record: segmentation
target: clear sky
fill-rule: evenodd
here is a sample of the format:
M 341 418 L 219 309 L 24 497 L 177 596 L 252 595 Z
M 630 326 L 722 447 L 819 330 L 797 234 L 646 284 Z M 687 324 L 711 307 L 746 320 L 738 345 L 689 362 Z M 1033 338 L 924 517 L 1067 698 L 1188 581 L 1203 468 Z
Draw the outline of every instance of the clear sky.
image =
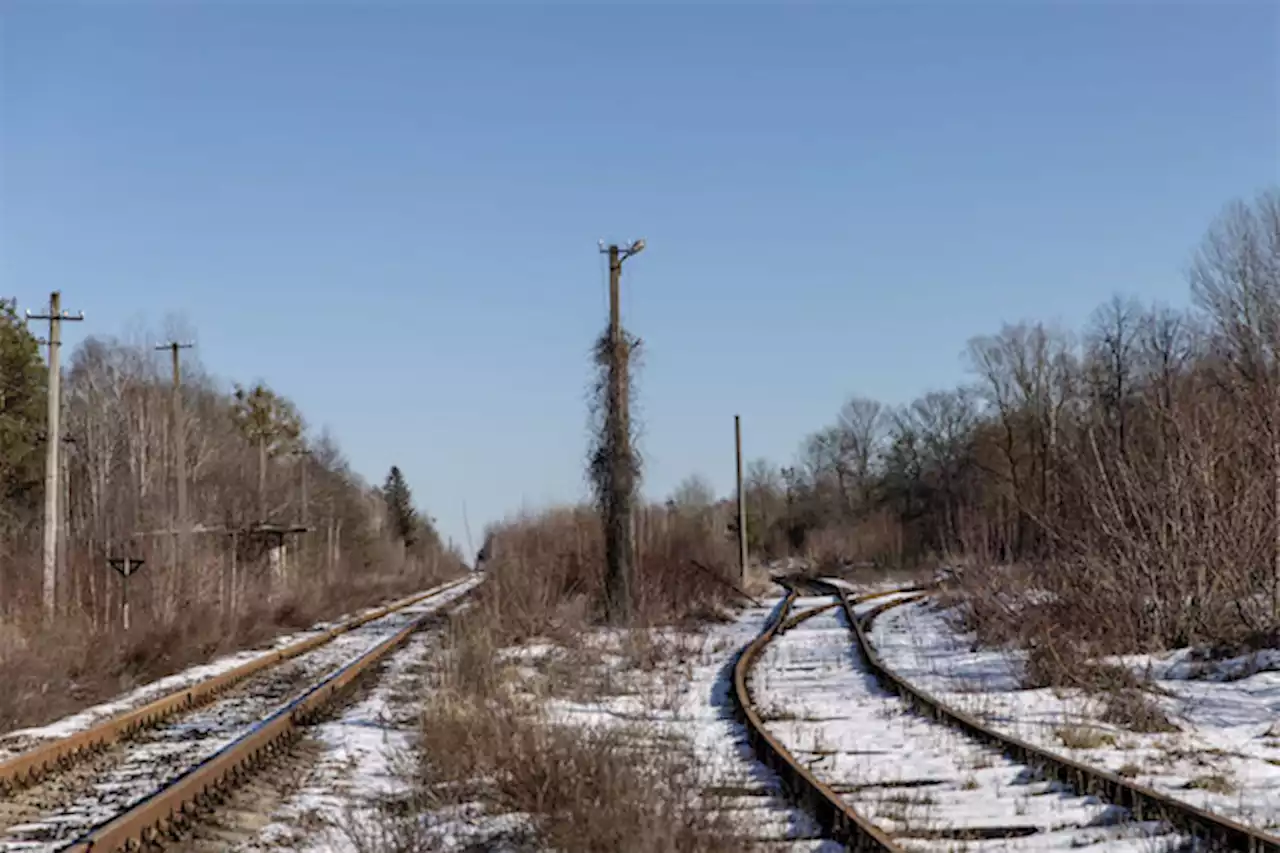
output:
M 1226 202 L 1277 182 L 1280 163 L 1280 7 L 1273 3 L 1060 3 L 577 5 L 246 2 L 4 2 L 0 7 L 0 291 L 36 308 L 55 287 L 88 318 L 68 335 L 113 334 L 178 313 L 198 330 L 200 359 L 227 380 L 262 378 L 297 401 L 313 425 L 331 427 L 359 472 L 377 482 L 395 462 L 446 534 L 464 542 L 463 502 L 473 531 L 509 511 L 582 496 L 588 349 L 606 319 L 606 270 L 596 240 L 645 237 L 649 248 L 624 267 L 624 316 L 649 349 L 638 385 L 650 494 L 664 496 L 686 473 L 701 472 L 723 493 L 733 486 L 732 414 L 742 413 L 746 451 L 782 462 L 855 391 L 896 403 L 965 378 L 959 355 L 968 337 L 1026 317 L 1077 325 L 1114 291 L 1185 303 L 1184 266 L 1205 228 Z

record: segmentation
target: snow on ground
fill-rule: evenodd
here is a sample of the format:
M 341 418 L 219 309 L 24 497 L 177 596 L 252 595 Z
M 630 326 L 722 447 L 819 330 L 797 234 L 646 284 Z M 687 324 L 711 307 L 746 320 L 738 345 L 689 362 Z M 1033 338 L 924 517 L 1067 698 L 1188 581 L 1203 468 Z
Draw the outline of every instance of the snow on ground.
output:
M 117 698 L 88 708 L 43 726 L 16 730 L 0 735 L 0 761 L 30 750 L 48 741 L 64 738 L 201 681 L 219 675 L 272 652 L 317 636 L 348 620 L 373 612 L 386 605 L 374 605 L 330 622 L 321 622 L 306 630 L 278 636 L 268 645 L 227 655 L 139 687 Z
M 779 603 L 776 599 L 738 613 L 733 622 L 716 624 L 698 632 L 657 631 L 660 653 L 654 668 L 642 670 L 628 664 L 619 634 L 599 630 L 586 640 L 592 658 L 611 670 L 582 678 L 605 676 L 616 688 L 616 694 L 588 699 L 553 698 L 545 703 L 551 721 L 567 725 L 617 725 L 640 722 L 654 727 L 655 736 L 682 738 L 694 748 L 709 801 L 729 815 L 746 848 L 763 843 L 769 850 L 832 853 L 843 848 L 820 838 L 808 815 L 784 802 L 777 778 L 754 758 L 742 727 L 734 720 L 730 696 L 733 662 L 738 651 L 760 631 Z M 414 663 L 430 652 L 433 636 L 423 634 L 393 658 L 376 689 L 334 721 L 320 726 L 326 752 L 320 771 L 275 817 L 274 821 L 254 843 L 239 850 L 277 849 L 308 853 L 354 853 L 358 848 L 344 830 L 298 833 L 298 825 L 353 824 L 352 816 L 379 793 L 403 790 L 395 767 L 412 742 L 415 712 L 412 688 Z M 463 807 L 433 813 L 431 822 L 437 850 L 459 849 L 504 827 L 519 828 L 525 816 L 484 814 L 482 807 Z M 547 664 L 574 652 L 549 642 L 535 642 L 504 650 L 503 656 L 534 684 Z
M 715 807 L 729 814 L 744 843 L 766 844 L 770 850 L 834 852 L 842 847 L 817 837 L 819 831 L 807 814 L 784 801 L 778 777 L 756 760 L 746 737 L 746 729 L 735 720 L 731 696 L 733 667 L 738 651 L 758 635 L 781 603 L 779 597 L 739 612 L 733 622 L 714 624 L 699 632 L 667 630 L 655 633 L 664 647 L 663 660 L 652 670 L 620 670 L 617 694 L 593 701 L 551 700 L 548 704 L 553 721 L 574 725 L 613 725 L 636 721 L 655 726 L 657 737 L 671 736 L 690 743 L 701 771 L 704 790 L 716 792 Z M 596 636 L 602 648 L 616 647 L 618 638 L 602 631 Z
M 1012 734 L 1061 755 L 1110 770 L 1173 797 L 1273 833 L 1280 831 L 1280 670 L 1257 671 L 1265 666 L 1280 667 L 1280 652 L 1208 665 L 1193 660 L 1186 650 L 1159 656 L 1130 656 L 1118 661 L 1140 676 L 1150 675 L 1152 682 L 1143 695 L 1178 727 L 1178 732 L 1143 734 L 1106 721 L 1107 698 L 1086 696 L 1078 690 L 1021 688 L 1025 656 L 1008 650 L 977 650 L 973 638 L 953 630 L 946 614 L 929 600 L 892 609 L 876 620 L 870 637 L 888 667 L 954 708 L 974 714 L 999 731 Z
M 416 722 L 412 707 L 403 694 L 411 693 L 415 678 L 413 669 L 439 640 L 435 633 L 418 633 L 389 659 L 376 686 L 360 701 L 344 709 L 336 718 L 316 724 L 310 733 L 322 743 L 322 755 L 300 790 L 284 802 L 256 838 L 238 847 L 236 851 L 281 850 L 333 853 L 356 849 L 342 828 L 351 824 L 351 816 L 379 797 L 403 792 L 402 771 L 397 762 L 409 754 Z M 320 826 L 320 832 L 299 832 L 301 826 Z
M 168 718 L 121 744 L 113 763 L 79 783 L 66 785 L 59 795 L 51 796 L 38 813 L 0 832 L 0 850 L 49 851 L 58 849 L 91 828 L 133 806 L 162 785 L 229 746 L 263 720 L 326 676 L 364 655 L 372 647 L 415 620 L 440 609 L 475 585 L 473 580 L 369 622 L 299 656 L 260 672 L 203 707 Z
M 1039 780 L 1028 768 L 1004 758 L 998 751 L 968 739 L 948 727 L 910 711 L 900 698 L 881 689 L 855 652 L 843 610 L 832 609 L 803 622 L 771 641 L 753 668 L 750 689 L 769 731 L 781 740 L 797 759 L 844 797 L 857 812 L 893 836 L 905 848 L 915 850 L 1063 850 L 1085 846 L 1104 851 L 1146 851 L 1166 849 L 1185 841 L 1160 824 L 1131 822 L 1127 813 L 1093 798 L 1075 796 L 1064 786 Z M 958 833 L 984 831 L 994 835 L 1027 833 L 1020 837 L 965 842 Z M 823 602 L 823 598 L 798 601 L 798 608 Z M 855 609 L 863 612 L 881 603 L 876 600 Z
M 889 577 L 867 582 L 855 582 L 836 577 L 819 577 L 818 580 L 854 595 L 862 595 L 885 592 L 901 588 L 908 585 L 896 579 Z

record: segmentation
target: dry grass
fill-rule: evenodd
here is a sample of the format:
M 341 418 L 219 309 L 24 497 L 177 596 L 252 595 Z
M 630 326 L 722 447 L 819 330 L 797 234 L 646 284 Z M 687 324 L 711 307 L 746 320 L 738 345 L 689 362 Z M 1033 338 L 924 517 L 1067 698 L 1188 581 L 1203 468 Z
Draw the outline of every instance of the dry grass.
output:
M 1237 784 L 1229 777 L 1221 773 L 1213 773 L 1196 777 L 1190 780 L 1185 787 L 1189 789 L 1203 790 L 1212 794 L 1227 795 L 1237 792 Z
M 1102 716 L 1103 721 L 1126 728 L 1130 731 L 1141 733 L 1171 733 L 1179 730 L 1154 700 L 1140 690 L 1133 688 L 1125 688 L 1111 692 L 1108 696 Z
M 380 804 L 373 819 L 351 821 L 347 833 L 359 851 L 411 851 L 440 849 L 441 823 L 463 810 L 480 829 L 473 849 L 491 849 L 500 842 L 515 849 L 641 853 L 730 850 L 741 847 L 713 797 L 704 794 L 692 746 L 642 720 L 568 726 L 548 719 L 542 703 L 549 695 L 584 702 L 629 691 L 632 677 L 681 663 L 682 650 L 660 636 L 653 627 L 721 616 L 731 591 L 687 564 L 693 558 L 712 568 L 726 566 L 709 529 L 675 513 L 651 510 L 639 527 L 640 558 L 634 587 L 637 623 L 631 630 L 600 632 L 592 628 L 602 614 L 603 547 L 595 514 L 575 508 L 522 518 L 493 532 L 493 556 L 472 607 L 450 619 L 443 649 L 423 687 L 420 726 L 409 796 Z M 553 652 L 530 657 L 510 653 L 529 641 L 555 643 Z
M 495 557 L 485 568 L 489 578 L 479 594 L 477 607 L 486 611 L 488 624 L 507 644 L 538 636 L 568 643 L 587 625 L 599 622 L 603 614 L 604 546 L 599 519 L 591 508 L 577 507 L 521 517 L 492 531 Z M 639 628 L 676 624 L 693 624 L 722 617 L 723 610 L 739 598 L 732 590 L 737 583 L 733 544 L 696 516 L 651 506 L 638 513 L 637 532 L 638 558 L 632 588 L 634 623 Z
M 698 797 L 698 776 L 691 752 L 640 727 L 566 727 L 549 724 L 528 707 L 441 692 L 428 699 L 422 717 L 420 749 L 422 758 L 417 788 L 420 805 L 435 809 L 479 801 L 495 813 L 528 815 L 532 830 L 543 845 L 560 851 L 727 851 L 727 828 Z
M 1102 598 L 1071 586 L 1063 587 L 1049 571 L 1036 571 L 1023 567 L 971 568 L 958 574 L 941 596 L 945 604 L 957 605 L 957 629 L 974 633 L 980 646 L 1018 648 L 1027 652 L 1022 684 L 1027 689 L 1050 688 L 1072 688 L 1103 699 L 1102 721 L 1139 733 L 1167 733 L 1179 730 L 1150 694 L 1151 679 L 1122 667 L 1094 662 L 1096 656 L 1120 650 L 1132 650 L 1132 643 L 1108 623 Z
M 1092 727 L 1079 725 L 1073 725 L 1057 728 L 1055 733 L 1061 743 L 1069 749 L 1097 749 L 1105 747 L 1113 747 L 1117 744 L 1115 738 L 1112 734 Z
M 186 612 L 181 620 L 161 621 L 137 618 L 128 633 L 115 625 L 96 631 L 86 618 L 66 618 L 50 630 L 35 620 L 10 626 L 6 645 L 0 648 L 0 682 L 7 686 L 0 694 L 0 731 L 44 724 L 144 684 L 229 653 L 256 647 L 279 635 L 440 583 L 448 577 L 443 571 L 415 571 L 396 574 L 368 575 L 289 591 L 275 601 L 255 600 L 229 623 L 212 606 Z

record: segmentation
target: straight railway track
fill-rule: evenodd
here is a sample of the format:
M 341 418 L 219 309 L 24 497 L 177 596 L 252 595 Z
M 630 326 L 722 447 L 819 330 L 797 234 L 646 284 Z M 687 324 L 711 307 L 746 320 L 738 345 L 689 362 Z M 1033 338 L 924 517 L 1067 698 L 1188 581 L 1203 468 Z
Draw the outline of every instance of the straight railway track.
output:
M 1239 850 L 1254 853 L 1280 853 L 1280 839 L 1169 798 L 1096 768 L 1089 767 L 998 733 L 902 680 L 882 664 L 866 635 L 869 622 L 885 610 L 919 597 L 925 590 L 907 590 L 853 598 L 837 586 L 811 582 L 809 599 L 793 587 L 768 627 L 741 652 L 734 669 L 733 695 L 756 755 L 781 776 L 791 798 L 814 815 L 828 837 L 853 850 L 904 851 L 1101 849 L 1106 851 Z
M 0 764 L 0 778 L 6 789 L 0 801 L 0 852 L 109 851 L 140 849 L 166 836 L 175 836 L 196 812 L 217 802 L 234 784 L 294 741 L 313 717 L 357 679 L 479 584 L 479 577 L 466 577 L 344 622 L 318 636 L 262 656 L 230 672 L 193 685 L 62 740 L 52 742 Z

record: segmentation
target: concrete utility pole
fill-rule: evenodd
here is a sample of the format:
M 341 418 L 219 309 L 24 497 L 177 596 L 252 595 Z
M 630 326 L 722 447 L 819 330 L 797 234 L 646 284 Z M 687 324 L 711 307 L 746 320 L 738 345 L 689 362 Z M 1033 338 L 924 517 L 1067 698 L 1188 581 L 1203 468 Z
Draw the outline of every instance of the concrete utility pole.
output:
M 47 320 L 50 325 L 49 338 L 43 342 L 48 344 L 48 407 L 46 440 L 45 505 L 42 596 L 46 619 L 51 620 L 56 616 L 57 554 L 60 535 L 59 489 L 60 415 L 60 380 L 59 351 L 61 343 L 61 322 L 66 321 L 83 321 L 83 313 L 78 313 L 74 316 L 62 309 L 60 291 L 53 291 L 50 297 L 50 307 L 47 314 L 33 314 L 27 310 L 27 320 Z
M 606 439 L 610 470 L 610 494 L 605 496 L 606 580 L 606 602 L 608 619 L 615 624 L 627 624 L 630 619 L 634 550 L 632 509 L 635 476 L 630 440 L 628 388 L 628 349 L 620 319 L 620 278 L 623 261 L 645 249 L 644 240 L 637 240 L 622 250 L 617 245 L 601 246 L 601 251 L 608 253 L 610 281 L 610 311 L 609 338 L 611 347 L 606 410 Z
M 188 511 L 187 474 L 186 468 L 187 462 L 184 415 L 182 403 L 180 350 L 193 348 L 194 344 L 172 341 L 155 346 L 157 350 L 170 350 L 173 388 L 172 394 L 177 512 L 176 522 L 177 536 L 176 564 L 180 572 L 182 563 L 189 558 L 190 522 Z
M 741 436 L 740 415 L 734 415 L 737 495 L 738 539 L 741 582 L 745 585 L 747 578 L 747 568 L 748 558 L 745 495 L 743 487 L 742 445 Z

